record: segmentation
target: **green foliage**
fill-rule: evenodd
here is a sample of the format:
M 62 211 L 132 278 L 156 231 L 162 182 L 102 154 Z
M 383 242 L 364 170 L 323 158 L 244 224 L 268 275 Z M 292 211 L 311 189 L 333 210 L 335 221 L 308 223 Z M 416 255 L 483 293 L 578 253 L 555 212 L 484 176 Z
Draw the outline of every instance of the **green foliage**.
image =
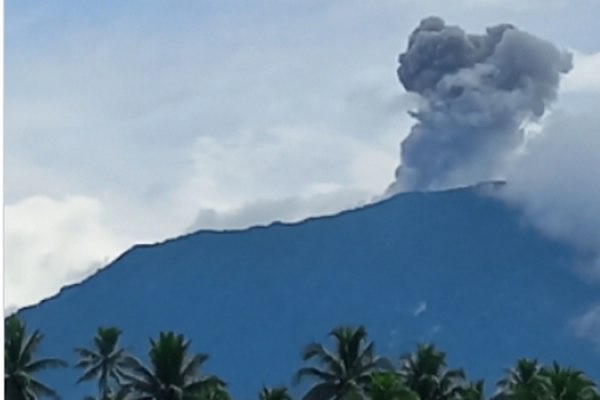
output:
M 288 393 L 288 388 L 281 386 L 272 388 L 266 387 L 261 388 L 263 389 L 259 393 L 259 400 L 292 400 L 292 396 Z
M 35 374 L 44 369 L 67 367 L 67 362 L 54 358 L 36 359 L 35 354 L 43 339 L 43 335 L 36 329 L 31 335 L 27 334 L 26 326 L 16 315 L 12 315 L 5 322 L 5 398 L 9 400 L 36 400 L 40 397 L 50 397 L 56 399 L 60 399 L 59 395 L 52 389 L 35 378 Z
M 94 345 L 92 349 L 81 348 L 76 348 L 75 352 L 80 356 L 80 360 L 76 363 L 75 367 L 85 369 L 82 375 L 77 382 L 78 383 L 94 379 L 98 380 L 99 399 L 105 399 L 116 395 L 116 389 L 120 384 L 124 376 L 125 367 L 128 356 L 124 349 L 118 346 L 119 339 L 122 333 L 117 327 L 99 327 L 93 341 Z
M 505 394 L 509 400 L 535 400 L 539 399 L 543 396 L 546 387 L 540 373 L 542 367 L 537 360 L 533 359 L 522 358 L 517 361 L 515 366 L 506 370 L 504 376 L 497 384 L 498 389 Z
M 357 327 L 341 326 L 332 330 L 328 335 L 334 339 L 334 351 L 330 351 L 322 344 L 314 342 L 305 347 L 301 355 L 304 361 L 316 360 L 320 366 L 313 366 L 300 368 L 295 375 L 295 383 L 299 383 L 304 378 L 314 378 L 319 382 L 302 398 L 306 400 L 338 400 L 352 395 L 361 396 L 366 386 L 370 381 L 372 372 L 380 369 L 383 360 L 375 355 L 374 342 L 367 342 L 367 334 L 365 328 L 361 326 Z
M 594 382 L 581 371 L 571 368 L 562 367 L 554 361 L 552 366 L 544 367 L 536 360 L 523 358 L 518 360 L 515 366 L 505 371 L 505 375 L 498 383 L 498 387 L 506 396 L 509 400 L 536 400 L 540 399 L 549 400 L 598 400 L 600 395 Z
M 295 384 L 306 378 L 314 380 L 314 385 L 302 396 L 302 400 L 486 400 L 484 380 L 469 381 L 462 369 L 448 367 L 445 353 L 431 344 L 419 344 L 414 352 L 401 355 L 397 368 L 386 358 L 376 355 L 374 343 L 367 340 L 367 333 L 364 327 L 340 326 L 328 333 L 334 344 L 330 350 L 320 343 L 314 342 L 305 347 L 301 354 L 302 361 L 314 363 L 299 369 L 294 376 Z M 98 400 L 232 400 L 224 381 L 215 376 L 202 374 L 200 369 L 208 359 L 208 354 L 189 353 L 190 341 L 173 332 L 161 332 L 156 340 L 150 339 L 149 364 L 145 364 L 118 345 L 122 332 L 116 327 L 99 327 L 91 348 L 75 348 L 80 360 L 74 366 L 84 370 L 77 382 L 98 380 Z M 600 393 L 595 383 L 581 371 L 574 368 L 561 366 L 556 362 L 549 366 L 543 366 L 536 360 L 522 358 L 511 368 L 507 369 L 497 384 L 497 393 L 489 400 L 600 400 Z M 41 397 L 60 398 L 56 392 L 35 378 L 36 373 L 46 368 L 67 367 L 66 363 L 58 358 L 36 359 L 35 354 L 43 338 L 39 330 L 27 335 L 26 325 L 15 315 L 5 319 L 5 398 L 9 400 L 36 400 Z M 258 400 L 294 400 L 285 386 L 265 387 L 258 394 Z M 88 395 L 84 400 L 97 400 Z
M 214 384 L 208 385 L 200 391 L 199 398 L 203 400 L 231 400 L 231 397 L 227 390 L 226 384 L 223 382 L 217 382 Z
M 544 382 L 544 397 L 549 400 L 592 400 L 598 397 L 598 392 L 595 383 L 590 379 L 581 371 L 576 369 L 559 366 L 557 362 L 553 362 L 552 366 L 541 368 L 540 375 Z
M 473 382 L 469 382 L 465 385 L 464 385 L 459 397 L 462 400 L 485 400 L 485 384 L 484 380 L 478 380 Z
M 205 354 L 188 354 L 190 341 L 173 332 L 161 332 L 157 341 L 150 340 L 151 347 L 149 352 L 150 366 L 146 366 L 138 359 L 130 356 L 127 360 L 128 369 L 132 372 L 125 372 L 122 386 L 128 392 L 131 399 L 179 400 L 189 400 L 198 399 L 202 393 L 226 384 L 214 376 L 204 376 L 200 374 L 200 367 L 209 357 Z
M 438 349 L 432 344 L 419 344 L 414 353 L 406 353 L 400 357 L 400 367 L 399 372 L 408 388 L 418 394 L 420 400 L 452 400 L 458 398 L 461 393 L 463 393 L 466 379 L 465 372 L 461 369 L 452 369 L 448 368 L 446 360 L 446 354 Z
M 407 387 L 405 382 L 400 374 L 396 371 L 376 371 L 371 374 L 371 380 L 365 388 L 365 392 L 368 398 L 372 400 L 419 400 L 419 395 Z

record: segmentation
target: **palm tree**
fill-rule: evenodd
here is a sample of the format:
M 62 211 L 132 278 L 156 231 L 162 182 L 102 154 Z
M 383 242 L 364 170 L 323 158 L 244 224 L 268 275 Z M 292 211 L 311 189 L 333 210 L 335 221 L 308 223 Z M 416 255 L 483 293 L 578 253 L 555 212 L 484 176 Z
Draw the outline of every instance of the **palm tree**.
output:
M 132 357 L 127 358 L 127 366 L 131 371 L 124 372 L 123 387 L 129 391 L 132 399 L 142 400 L 188 400 L 197 399 L 200 395 L 220 386 L 225 386 L 224 382 L 213 376 L 201 376 L 199 369 L 208 358 L 207 354 L 187 354 L 191 342 L 180 335 L 170 332 L 161 332 L 157 341 L 150 340 L 151 348 L 149 352 L 150 366 L 145 366 L 138 358 Z
M 231 397 L 229 393 L 225 384 L 223 383 L 216 383 L 216 384 L 208 386 L 201 391 L 200 396 L 201 400 L 231 400 Z
M 96 398 L 92 396 L 85 396 L 83 400 L 126 400 L 129 393 L 125 390 L 118 390 L 116 391 L 112 391 L 107 393 L 102 397 Z
M 124 349 L 118 346 L 119 338 L 123 332 L 116 327 L 111 326 L 109 327 L 99 327 L 94 339 L 94 349 L 76 348 L 75 351 L 81 358 L 74 367 L 81 368 L 85 368 L 83 375 L 78 379 L 77 383 L 90 380 L 95 378 L 98 379 L 99 399 L 106 399 L 114 391 L 111 387 L 111 380 L 118 385 L 119 385 L 123 377 L 123 373 L 128 356 Z
M 600 400 L 600 391 L 597 387 L 590 395 L 588 399 L 589 400 Z
M 486 400 L 485 391 L 485 384 L 484 380 L 476 380 L 478 381 L 468 382 L 464 387 L 460 395 L 461 400 Z
M 376 371 L 371 374 L 371 380 L 367 385 L 365 389 L 366 394 L 370 400 L 419 400 L 416 393 L 407 388 L 400 375 L 395 371 Z
M 267 387 L 263 387 L 259 394 L 259 400 L 292 400 L 292 396 L 289 393 L 287 388 L 283 386 L 280 386 L 272 388 Z
M 450 400 L 458 397 L 461 393 L 465 379 L 465 372 L 461 369 L 450 369 L 447 367 L 446 354 L 438 349 L 432 344 L 419 344 L 414 353 L 407 353 L 400 357 L 400 367 L 399 372 L 408 388 L 417 393 L 421 400 Z
M 60 399 L 59 395 L 52 389 L 36 379 L 34 375 L 43 369 L 64 367 L 68 366 L 65 361 L 53 358 L 35 359 L 35 354 L 43 338 L 42 334 L 36 329 L 31 335 L 27 335 L 26 325 L 16 315 L 12 315 L 5 321 L 5 398 L 11 400 L 37 400 L 38 396 L 49 397 L 56 399 Z
M 506 395 L 509 400 L 539 400 L 544 393 L 546 388 L 542 374 L 541 376 L 542 367 L 536 359 L 520 358 L 514 367 L 506 370 L 503 378 L 497 382 L 497 386 L 500 392 Z
M 545 389 L 545 394 L 544 398 L 550 400 L 585 400 L 592 399 L 596 393 L 596 386 L 593 381 L 586 376 L 582 371 L 576 369 L 560 367 L 555 361 L 551 367 L 545 367 L 541 369 L 540 374 L 545 379 L 544 383 Z
M 294 383 L 298 384 L 303 378 L 316 378 L 319 382 L 305 394 L 304 400 L 328 400 L 333 399 L 338 400 L 353 394 L 362 395 L 365 387 L 370 381 L 370 373 L 383 367 L 383 359 L 375 355 L 374 342 L 366 342 L 367 336 L 365 328 L 361 326 L 357 327 L 341 326 L 332 330 L 328 335 L 335 340 L 335 352 L 328 350 L 322 344 L 314 342 L 305 347 L 302 353 L 302 360 L 307 361 L 315 359 L 321 364 L 322 368 L 313 366 L 300 368 L 295 375 Z

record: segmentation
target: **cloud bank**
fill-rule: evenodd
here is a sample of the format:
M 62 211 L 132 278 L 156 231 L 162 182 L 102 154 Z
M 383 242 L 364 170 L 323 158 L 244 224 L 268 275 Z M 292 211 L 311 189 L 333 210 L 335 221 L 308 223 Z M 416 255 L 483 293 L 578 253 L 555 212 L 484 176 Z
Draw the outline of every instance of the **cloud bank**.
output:
M 597 153 L 600 148 L 600 116 L 596 113 L 556 112 L 547 119 L 541 132 L 529 141 L 524 151 L 516 157 L 506 175 L 507 184 L 503 190 L 503 195 L 506 200 L 521 207 L 531 222 L 550 237 L 571 244 L 585 254 L 600 256 L 600 185 L 600 158 Z M 585 271 L 588 276 L 596 279 L 600 277 L 600 264 L 591 263 Z
M 96 199 L 80 196 L 67 197 L 63 201 L 41 196 L 36 196 L 5 207 L 5 264 L 11 268 L 5 268 L 5 290 L 6 306 L 9 308 L 35 302 L 41 298 L 54 294 L 56 290 L 64 285 L 78 281 L 126 249 L 126 242 L 117 240 L 112 232 L 107 229 L 102 220 L 103 215 L 101 205 Z

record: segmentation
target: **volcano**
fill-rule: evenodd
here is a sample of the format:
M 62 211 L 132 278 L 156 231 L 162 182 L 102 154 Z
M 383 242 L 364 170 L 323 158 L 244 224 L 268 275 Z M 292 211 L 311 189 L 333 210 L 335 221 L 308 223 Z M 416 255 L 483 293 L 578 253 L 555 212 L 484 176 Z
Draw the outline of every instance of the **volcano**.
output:
M 229 383 L 233 398 L 253 398 L 262 385 L 290 384 L 293 373 L 301 366 L 300 350 L 312 340 L 324 341 L 331 328 L 341 324 L 364 324 L 379 353 L 395 358 L 420 342 L 433 342 L 447 353 L 451 365 L 464 367 L 471 378 L 485 378 L 490 386 L 520 357 L 537 358 L 545 364 L 553 360 L 585 370 L 594 379 L 599 380 L 600 354 L 594 351 L 593 344 L 575 335 L 571 322 L 598 301 L 598 290 L 573 272 L 580 258 L 568 246 L 549 240 L 528 225 L 518 209 L 510 207 L 492 194 L 501 189 L 479 186 L 436 192 L 417 192 L 401 194 L 375 204 L 331 216 L 315 218 L 292 224 L 274 223 L 268 226 L 232 231 L 201 231 L 156 244 L 135 246 L 82 283 L 63 288 L 58 295 L 18 312 L 31 329 L 39 329 L 46 335 L 39 355 L 58 357 L 75 362 L 74 347 L 89 345 L 99 325 L 115 325 L 123 329 L 123 345 L 144 360 L 152 339 L 161 331 L 174 330 L 192 339 L 191 350 L 211 355 L 204 372 L 216 374 Z M 95 392 L 95 384 L 75 385 L 79 370 L 46 371 L 39 377 L 67 398 L 79 398 Z

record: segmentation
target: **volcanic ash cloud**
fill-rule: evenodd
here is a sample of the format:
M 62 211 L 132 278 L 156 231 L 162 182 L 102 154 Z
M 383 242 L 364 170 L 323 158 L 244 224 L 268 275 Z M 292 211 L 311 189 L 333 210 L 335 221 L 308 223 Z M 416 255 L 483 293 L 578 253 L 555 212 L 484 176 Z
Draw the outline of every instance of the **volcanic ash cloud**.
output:
M 388 194 L 416 190 L 434 190 L 477 183 L 495 178 L 507 156 L 523 143 L 525 136 L 524 123 L 539 119 L 556 98 L 561 75 L 569 72 L 572 67 L 572 55 L 559 49 L 551 43 L 507 24 L 487 28 L 484 35 L 467 34 L 460 27 L 447 25 L 440 17 L 430 17 L 423 20 L 410 36 L 407 50 L 399 56 L 398 78 L 406 91 L 418 94 L 420 98 L 418 109 L 409 113 L 416 121 L 407 137 L 401 144 L 401 165 L 396 171 L 396 180 L 388 190 Z

